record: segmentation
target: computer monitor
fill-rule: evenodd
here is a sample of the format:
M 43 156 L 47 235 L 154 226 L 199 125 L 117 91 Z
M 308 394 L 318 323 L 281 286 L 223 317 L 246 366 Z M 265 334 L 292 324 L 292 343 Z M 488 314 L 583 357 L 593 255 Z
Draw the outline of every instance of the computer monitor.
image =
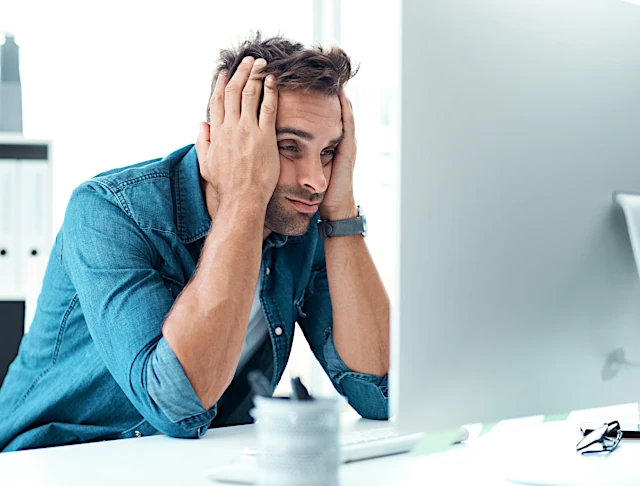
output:
M 404 0 L 402 4 L 401 135 L 398 193 L 399 201 L 398 283 L 392 324 L 391 409 L 401 429 L 442 429 L 466 424 L 635 402 L 640 399 L 640 285 L 624 214 L 612 197 L 615 191 L 640 192 L 640 7 L 617 0 Z

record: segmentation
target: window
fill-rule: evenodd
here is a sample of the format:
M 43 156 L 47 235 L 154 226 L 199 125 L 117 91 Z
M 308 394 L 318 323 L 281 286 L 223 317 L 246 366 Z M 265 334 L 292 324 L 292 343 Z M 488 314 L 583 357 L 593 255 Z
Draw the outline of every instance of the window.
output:
M 359 73 L 347 84 L 347 92 L 354 108 L 358 149 L 354 189 L 357 203 L 365 208 L 369 226 L 368 246 L 390 297 L 394 294 L 395 283 L 396 227 L 396 172 L 398 156 L 400 40 L 400 6 L 398 0 L 383 2 L 368 2 L 364 0 L 323 0 L 316 3 L 315 27 L 317 39 L 324 43 L 340 45 L 360 67 Z M 335 393 L 331 384 L 318 363 L 310 358 L 311 353 L 301 332 L 296 332 L 292 356 L 278 391 L 286 394 L 289 390 L 289 376 L 301 376 L 308 382 L 313 393 L 331 395 Z

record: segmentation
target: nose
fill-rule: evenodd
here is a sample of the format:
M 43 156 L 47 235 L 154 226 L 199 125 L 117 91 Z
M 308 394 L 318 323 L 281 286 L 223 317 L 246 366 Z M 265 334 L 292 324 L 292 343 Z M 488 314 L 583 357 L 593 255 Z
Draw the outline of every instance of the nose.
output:
M 299 160 L 296 165 L 297 169 L 297 175 L 298 183 L 309 191 L 315 193 L 323 193 L 327 190 L 328 184 L 327 178 L 325 176 L 324 168 L 320 157 L 306 158 L 303 160 Z

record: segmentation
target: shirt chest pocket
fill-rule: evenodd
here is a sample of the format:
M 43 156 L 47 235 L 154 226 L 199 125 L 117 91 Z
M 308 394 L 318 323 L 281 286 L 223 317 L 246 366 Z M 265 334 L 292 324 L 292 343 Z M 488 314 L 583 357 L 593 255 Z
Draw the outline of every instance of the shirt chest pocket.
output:
M 162 275 L 163 283 L 164 281 L 165 286 L 171 294 L 174 299 L 175 300 L 184 289 L 185 285 L 174 279 L 168 276 Z

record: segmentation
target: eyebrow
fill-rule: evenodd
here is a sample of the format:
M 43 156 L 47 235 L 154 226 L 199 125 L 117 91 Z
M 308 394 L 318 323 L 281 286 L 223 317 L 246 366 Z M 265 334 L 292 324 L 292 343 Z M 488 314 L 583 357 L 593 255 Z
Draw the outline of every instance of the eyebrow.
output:
M 276 129 L 276 135 L 287 134 L 293 135 L 298 137 L 306 141 L 312 141 L 315 139 L 314 135 L 306 131 L 294 128 L 286 127 Z M 328 146 L 336 145 L 342 141 L 344 137 L 344 133 L 341 136 L 329 142 Z

